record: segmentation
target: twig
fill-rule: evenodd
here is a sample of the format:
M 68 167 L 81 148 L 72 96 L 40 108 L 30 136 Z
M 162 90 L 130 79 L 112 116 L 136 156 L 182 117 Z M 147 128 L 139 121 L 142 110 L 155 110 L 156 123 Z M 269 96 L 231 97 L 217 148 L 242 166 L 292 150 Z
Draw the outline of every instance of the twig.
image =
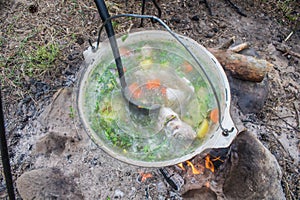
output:
M 296 199 L 292 191 L 290 190 L 289 185 L 286 179 L 285 175 L 283 175 L 282 179 L 284 183 L 286 192 L 285 192 L 287 195 L 287 199 L 290 200 L 295 200 Z
M 293 30 L 286 38 L 284 41 L 286 42 L 293 34 L 294 32 Z
M 237 13 L 245 17 L 247 17 L 247 15 L 235 4 L 230 0 L 226 0 L 236 11 Z
M 208 10 L 210 16 L 211 15 L 212 16 L 213 15 L 212 12 L 211 7 L 207 1 L 208 0 L 204 0 L 205 5 Z
M 300 54 L 291 50 L 290 50 L 285 47 L 283 47 L 275 46 L 275 48 L 279 51 L 283 52 L 285 54 L 290 54 L 290 55 L 295 57 L 300 58 Z
M 232 52 L 238 53 L 243 50 L 249 48 L 250 44 L 247 42 L 243 42 L 245 43 L 242 43 L 233 47 L 229 48 L 229 50 L 234 51 Z
M 127 34 L 129 34 L 134 24 L 132 23 L 130 23 L 129 28 L 127 30 Z
M 255 122 L 251 120 L 242 120 L 243 123 L 251 123 L 256 125 L 260 125 L 272 127 L 277 128 L 281 128 L 289 130 L 294 130 L 292 128 L 284 127 L 278 125 L 274 125 L 262 122 Z
M 298 129 L 300 127 L 300 123 L 299 110 L 298 112 L 299 108 L 295 105 L 297 104 L 294 102 L 293 103 L 295 109 L 296 115 L 297 125 Z
M 84 3 L 82 2 L 84 1 L 79 1 L 78 4 L 83 4 L 83 7 L 87 8 L 85 9 L 97 11 L 98 10 L 94 7 L 90 6 L 88 6 Z
M 294 162 L 285 158 L 283 158 L 284 161 L 292 165 L 294 164 Z
M 284 119 L 288 118 L 292 118 L 295 116 L 292 115 L 288 115 L 290 116 L 278 117 L 273 117 L 269 118 L 272 120 Z
M 38 105 L 37 101 L 33 98 L 31 94 L 28 94 L 30 98 L 36 106 L 37 105 Z
M 226 50 L 227 49 L 234 43 L 235 37 L 236 36 L 234 36 L 230 38 L 217 49 L 223 50 Z
M 153 188 L 155 188 L 155 184 L 151 183 L 146 187 L 148 188 L 145 188 L 145 196 L 147 200 L 152 200 L 153 198 L 151 196 L 150 191 L 154 189 Z M 151 187 L 152 185 L 152 188 L 149 188 Z
M 280 141 L 280 139 L 276 137 L 275 133 L 271 131 L 272 132 L 270 132 L 273 137 L 277 142 L 280 146 L 280 148 L 284 153 L 285 155 L 283 156 L 289 157 L 290 159 L 294 159 L 293 158 L 290 153 L 289 150 L 285 148 L 284 144 Z M 286 168 L 286 164 L 284 163 L 285 168 Z
M 289 126 L 295 130 L 299 132 L 300 132 L 300 129 L 299 128 L 292 125 L 283 118 L 276 114 L 277 113 L 271 113 L 273 114 L 283 121 L 284 122 Z
M 54 94 L 52 98 L 53 98 L 51 102 L 48 107 L 49 107 L 49 110 L 45 111 L 45 114 L 47 111 L 47 115 L 45 116 L 49 115 L 50 111 L 53 109 L 53 105 L 56 100 L 64 89 L 65 88 L 59 88 L 61 89 L 57 89 L 59 90 Z

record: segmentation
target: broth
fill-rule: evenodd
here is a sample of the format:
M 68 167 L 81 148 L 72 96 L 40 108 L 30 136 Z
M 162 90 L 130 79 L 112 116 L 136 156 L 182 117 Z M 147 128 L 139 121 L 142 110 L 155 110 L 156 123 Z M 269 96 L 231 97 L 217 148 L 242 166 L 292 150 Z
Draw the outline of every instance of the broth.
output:
M 124 47 L 120 49 L 127 84 L 127 88 L 125 91 L 132 101 L 142 106 L 146 107 L 157 104 L 169 109 L 172 114 L 168 116 L 178 115 L 177 118 L 183 126 L 190 127 L 195 133 L 195 138 L 178 138 L 170 136 L 166 127 L 174 119 L 169 119 L 156 113 L 151 114 L 148 116 L 131 113 L 122 96 L 115 63 L 113 59 L 106 63 L 102 63 L 97 66 L 92 73 L 89 86 L 85 97 L 87 114 L 92 128 L 98 135 L 102 141 L 107 141 L 106 145 L 110 146 L 120 153 L 125 154 L 130 157 L 141 159 L 145 161 L 171 159 L 190 152 L 200 144 L 208 131 L 208 126 L 215 125 L 215 120 L 210 120 L 210 113 L 216 106 L 213 96 L 207 84 L 203 79 L 200 72 L 190 63 L 186 59 L 188 55 L 178 55 L 178 46 L 171 43 L 158 41 L 156 42 L 150 41 L 152 43 L 142 42 Z

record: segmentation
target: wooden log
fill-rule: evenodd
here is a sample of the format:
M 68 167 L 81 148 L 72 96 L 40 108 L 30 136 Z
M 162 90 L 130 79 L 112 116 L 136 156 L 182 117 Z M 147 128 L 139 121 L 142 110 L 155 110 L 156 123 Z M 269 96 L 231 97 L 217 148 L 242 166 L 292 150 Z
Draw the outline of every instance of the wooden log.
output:
M 262 59 L 257 59 L 257 58 L 236 53 L 230 50 L 219 49 L 209 48 L 208 50 L 214 55 L 221 64 L 225 70 L 226 70 L 230 71 L 233 77 L 243 80 L 251 81 L 256 82 L 261 82 L 264 78 L 266 74 L 273 65 L 267 61 Z

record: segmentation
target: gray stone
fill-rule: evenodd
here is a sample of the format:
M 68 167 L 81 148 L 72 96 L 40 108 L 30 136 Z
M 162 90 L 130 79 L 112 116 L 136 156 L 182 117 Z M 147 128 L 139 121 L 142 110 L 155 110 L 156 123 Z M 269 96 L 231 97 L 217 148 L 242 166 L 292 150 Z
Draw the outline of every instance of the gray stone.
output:
M 223 192 L 228 199 L 237 200 L 244 199 L 242 200 L 263 199 L 275 199 L 280 200 L 285 198 L 281 185 L 282 171 L 281 173 L 280 167 L 277 161 L 270 151 L 266 149 L 260 141 L 252 134 L 245 131 L 240 134 L 232 144 L 232 150 L 230 160 L 227 164 L 225 174 L 225 180 L 223 188 Z
M 186 200 L 217 200 L 217 196 L 211 189 L 204 187 L 203 187 L 199 189 L 190 190 L 183 195 L 183 198 Z
M 64 200 L 68 199 L 77 200 L 83 199 L 83 196 L 77 186 L 72 177 L 66 177 L 59 169 L 51 168 L 45 168 L 41 169 L 38 169 L 27 172 L 23 174 L 18 178 L 16 182 L 18 191 L 23 200 L 37 199 L 35 200 L 44 199 L 49 199 Z
M 37 142 L 36 147 L 36 153 L 40 153 L 45 154 L 46 157 L 48 157 L 53 153 L 60 156 L 65 149 L 68 138 L 65 136 L 60 136 L 60 135 L 53 132 L 49 132 L 48 134 L 43 137 Z
M 234 78 L 228 75 L 228 79 L 230 84 L 232 96 L 237 98 L 237 104 L 241 110 L 244 114 L 253 113 L 257 113 L 261 112 L 262 109 L 265 104 L 269 92 L 268 87 L 268 78 L 264 78 L 264 80 L 263 81 L 258 83 L 256 82 L 245 81 Z

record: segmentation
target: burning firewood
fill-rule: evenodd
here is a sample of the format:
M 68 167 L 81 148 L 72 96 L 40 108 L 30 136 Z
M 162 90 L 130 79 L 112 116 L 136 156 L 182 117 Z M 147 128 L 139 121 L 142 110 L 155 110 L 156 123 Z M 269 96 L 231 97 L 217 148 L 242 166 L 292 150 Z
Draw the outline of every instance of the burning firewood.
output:
M 181 194 L 183 198 L 192 200 L 205 198 L 208 199 L 283 199 L 283 192 L 280 184 L 281 174 L 280 168 L 275 161 L 275 157 L 269 152 L 265 148 L 262 143 L 258 140 L 254 134 L 245 131 L 240 133 L 229 148 L 219 149 L 212 149 L 206 156 L 198 155 L 192 159 L 184 162 L 178 165 L 161 168 L 160 171 L 170 186 Z M 217 167 L 216 162 L 221 160 L 222 165 Z M 197 173 L 191 168 L 199 169 L 202 173 Z M 203 167 L 202 171 L 201 166 Z
M 163 175 L 165 179 L 172 188 L 178 191 L 179 191 L 184 184 L 184 181 L 182 177 L 172 169 L 170 168 L 160 168 L 159 170 L 162 175 Z

